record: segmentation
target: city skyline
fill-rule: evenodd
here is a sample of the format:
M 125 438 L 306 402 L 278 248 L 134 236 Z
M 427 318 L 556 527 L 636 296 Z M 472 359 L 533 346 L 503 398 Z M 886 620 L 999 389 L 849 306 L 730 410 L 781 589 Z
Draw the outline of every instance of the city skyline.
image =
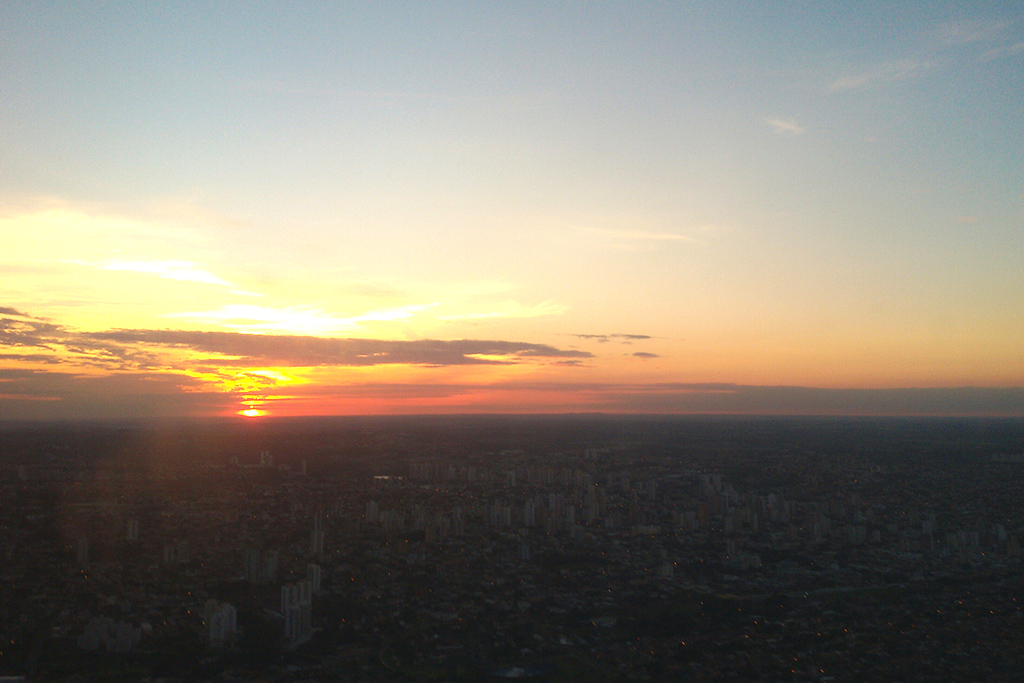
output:
M 1024 269 L 1024 188 L 1019 165 L 1024 152 L 1024 13 L 1012 3 L 790 5 L 437 4 L 348 7 L 218 3 L 210 6 L 8 3 L 0 9 L 0 145 L 0 419 L 438 413 L 722 413 L 876 415 L 1024 415 Z

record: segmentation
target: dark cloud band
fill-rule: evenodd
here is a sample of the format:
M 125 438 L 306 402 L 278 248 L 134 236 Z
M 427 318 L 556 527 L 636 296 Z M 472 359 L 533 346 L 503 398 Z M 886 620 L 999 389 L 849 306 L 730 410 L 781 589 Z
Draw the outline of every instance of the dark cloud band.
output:
M 582 351 L 560 349 L 544 344 L 496 340 L 388 340 L 327 338 L 307 336 L 247 334 L 243 333 L 166 330 L 116 330 L 82 335 L 90 339 L 121 344 L 146 344 L 186 348 L 197 351 L 239 357 L 242 362 L 295 366 L 337 365 L 342 366 L 366 366 L 386 364 L 411 364 L 437 366 L 483 364 L 504 364 L 527 358 L 591 358 L 592 354 Z
M 437 366 L 495 364 L 510 364 L 531 359 L 574 360 L 594 357 L 590 352 L 560 349 L 546 344 L 500 340 L 391 340 L 330 338 L 296 335 L 266 335 L 230 332 L 174 330 L 127 329 L 82 333 L 35 319 L 23 320 L 11 317 L 0 317 L 0 346 L 49 348 L 61 346 L 73 353 L 113 361 L 141 362 L 144 347 L 166 347 L 234 357 L 219 363 L 223 365 L 271 364 L 281 366 L 368 366 L 388 364 L 401 364 Z M 29 317 L 5 307 L 0 313 Z M 147 356 L 146 363 L 152 365 L 153 359 Z

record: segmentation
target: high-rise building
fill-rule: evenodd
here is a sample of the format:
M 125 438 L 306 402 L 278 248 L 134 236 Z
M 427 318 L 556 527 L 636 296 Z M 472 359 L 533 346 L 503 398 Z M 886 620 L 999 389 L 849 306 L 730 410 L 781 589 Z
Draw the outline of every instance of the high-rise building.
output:
M 237 633 L 237 613 L 235 607 L 228 603 L 220 603 L 212 599 L 207 601 L 204 611 L 204 621 L 207 626 L 207 633 L 210 644 L 214 647 L 220 647 L 235 637 Z
M 320 530 L 314 528 L 311 533 L 311 554 L 314 556 L 319 558 L 323 556 L 324 550 L 324 532 L 321 528 Z
M 254 584 L 261 584 L 273 581 L 276 577 L 278 565 L 278 555 L 276 551 L 262 552 L 257 548 L 247 548 L 244 552 L 244 580 Z
M 244 577 L 247 582 L 255 584 L 260 582 L 261 571 L 260 556 L 259 548 L 247 548 L 244 552 Z
M 377 523 L 379 515 L 379 507 L 376 501 L 370 500 L 366 505 L 366 511 L 365 515 L 367 523 L 373 524 Z
M 307 579 L 311 584 L 313 593 L 318 593 L 321 591 L 322 573 L 322 568 L 317 564 L 311 563 L 307 565 Z
M 281 612 L 285 620 L 285 640 L 288 648 L 294 648 L 308 641 L 312 635 L 312 583 L 308 580 L 282 586 L 281 597 Z

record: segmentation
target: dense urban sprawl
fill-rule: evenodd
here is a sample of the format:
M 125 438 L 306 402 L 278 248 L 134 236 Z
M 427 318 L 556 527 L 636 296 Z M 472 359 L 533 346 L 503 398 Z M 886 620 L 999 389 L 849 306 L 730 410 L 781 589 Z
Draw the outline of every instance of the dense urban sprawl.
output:
M 575 681 L 662 680 L 715 681 L 1011 681 L 1024 669 L 1022 542 L 1024 535 L 1024 426 L 1018 421 L 609 420 L 582 418 L 404 420 L 151 426 L 8 427 L 0 435 L 0 573 L 0 674 L 33 681 L 168 680 L 364 681 L 537 679 Z

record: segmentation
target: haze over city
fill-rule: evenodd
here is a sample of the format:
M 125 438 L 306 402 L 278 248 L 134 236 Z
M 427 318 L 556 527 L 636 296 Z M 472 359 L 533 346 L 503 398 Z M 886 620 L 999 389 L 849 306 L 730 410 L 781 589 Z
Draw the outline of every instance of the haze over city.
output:
M 1024 16 L 1018 3 L 668 3 L 160 4 L 4 2 L 0 21 L 0 419 L 445 413 L 714 413 L 876 415 L 1024 415 L 1024 178 Z

